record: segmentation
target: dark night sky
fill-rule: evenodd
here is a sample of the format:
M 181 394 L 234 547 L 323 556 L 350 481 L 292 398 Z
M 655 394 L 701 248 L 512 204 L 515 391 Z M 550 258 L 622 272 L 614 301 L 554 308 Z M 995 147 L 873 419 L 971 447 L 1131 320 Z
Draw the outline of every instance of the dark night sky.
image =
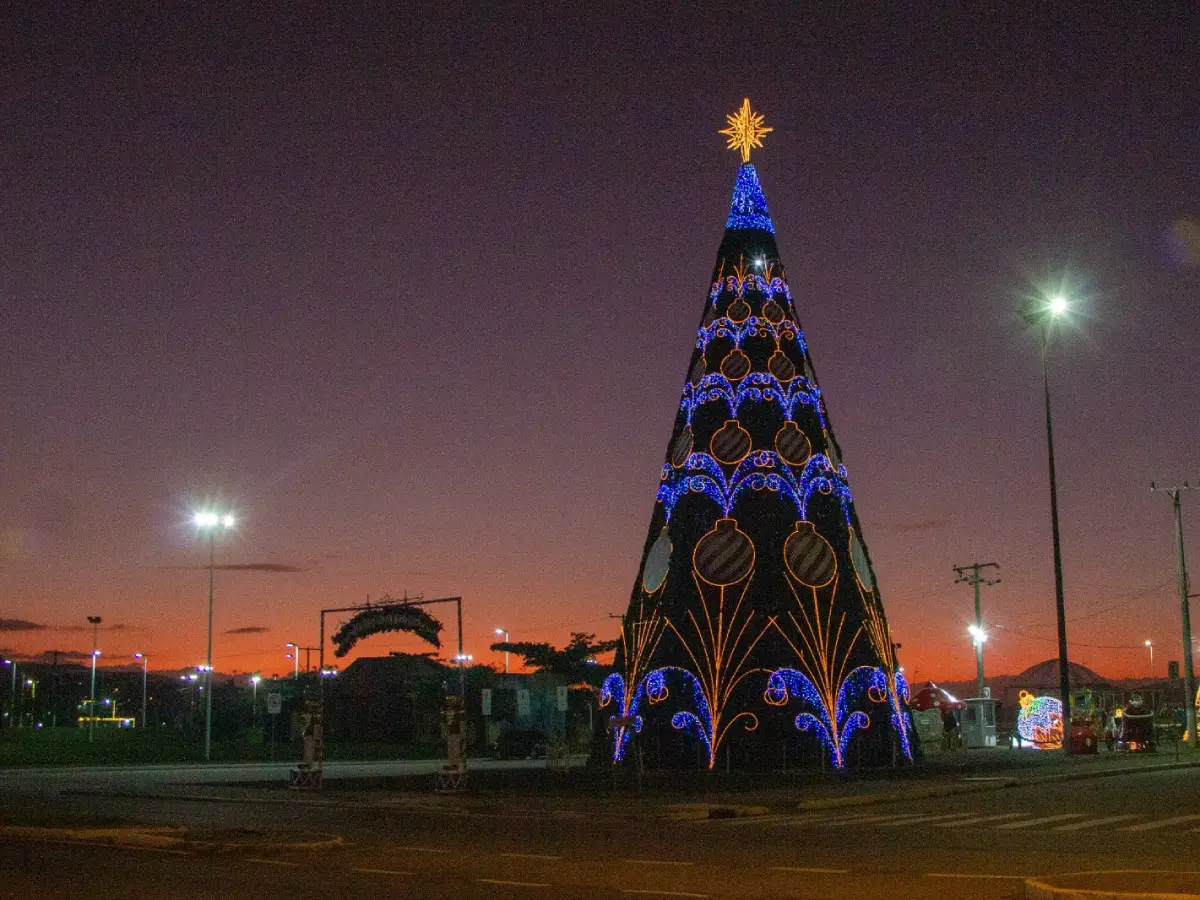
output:
M 569 6 L 408 4 L 318 12 L 301 5 L 144 4 L 144 12 L 90 17 L 28 3 L 3 47 L 0 167 L 3 189 L 0 358 L 0 648 L 9 653 L 88 650 L 87 613 L 123 627 L 101 637 L 107 661 L 145 649 L 157 669 L 203 661 L 207 571 L 189 515 L 206 498 L 228 504 L 243 523 L 218 550 L 219 563 L 287 565 L 301 570 L 217 573 L 217 667 L 282 672 L 285 640 L 316 643 L 316 610 L 390 592 L 466 597 L 467 649 L 483 661 L 496 624 L 520 639 L 564 640 L 571 629 L 612 633 L 629 596 L 739 160 L 715 132 L 746 95 L 774 128 L 756 162 L 903 660 L 919 679 L 971 673 L 969 589 L 953 583 L 952 564 L 997 560 L 1004 582 L 985 593 L 990 671 L 1014 671 L 1054 653 L 1052 568 L 1038 343 L 1014 315 L 1021 296 L 1065 282 L 1082 312 L 1051 350 L 1068 613 L 1074 658 L 1110 676 L 1146 672 L 1145 638 L 1156 641 L 1158 662 L 1180 655 L 1170 501 L 1148 493 L 1150 479 L 1200 479 L 1196 346 L 1200 276 L 1200 27 L 1192 4 L 1092 5 L 1089 12 L 890 14 L 801 13 L 796 4 Z M 412 638 L 374 638 L 361 650 L 418 649 Z M 1191 535 L 1200 534 L 1200 493 L 1185 506 Z

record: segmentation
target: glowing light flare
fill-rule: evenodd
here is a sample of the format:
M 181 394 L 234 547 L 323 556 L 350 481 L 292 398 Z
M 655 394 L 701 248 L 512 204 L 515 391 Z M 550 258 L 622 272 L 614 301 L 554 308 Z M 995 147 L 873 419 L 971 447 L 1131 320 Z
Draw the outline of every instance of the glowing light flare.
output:
M 226 529 L 232 528 L 236 523 L 236 518 L 231 514 L 222 514 L 209 510 L 196 512 L 193 518 L 193 522 L 198 528 L 205 529 L 213 529 L 219 526 Z
M 1052 316 L 1057 317 L 1066 313 L 1069 309 L 1069 301 L 1062 295 L 1057 295 L 1049 300 L 1049 311 Z

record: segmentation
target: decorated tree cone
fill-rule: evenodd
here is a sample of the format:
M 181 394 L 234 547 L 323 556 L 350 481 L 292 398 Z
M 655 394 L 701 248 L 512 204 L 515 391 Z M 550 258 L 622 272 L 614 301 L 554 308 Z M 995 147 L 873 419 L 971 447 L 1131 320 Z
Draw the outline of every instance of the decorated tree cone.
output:
M 741 381 L 751 370 L 751 361 L 741 349 L 735 348 L 721 362 L 721 371 L 724 376 L 731 381 Z
M 643 588 L 647 594 L 654 594 L 664 583 L 669 570 L 670 559 L 673 548 L 668 534 L 668 529 L 665 524 L 660 532 L 647 557 L 643 570 L 643 576 L 642 580 Z
M 788 464 L 795 467 L 800 467 L 806 464 L 811 456 L 811 446 L 808 438 L 794 421 L 787 421 L 776 434 L 774 442 L 777 454 Z
M 699 540 L 693 554 L 693 569 L 702 580 L 715 586 L 725 587 L 737 583 L 750 574 L 754 565 L 755 552 L 753 544 L 749 537 L 737 528 L 736 520 L 729 518 L 717 519 L 713 528 Z
M 836 556 L 830 544 L 817 532 L 813 523 L 803 520 L 797 522 L 793 531 L 784 543 L 784 557 L 788 570 L 797 581 L 813 588 L 823 587 L 831 582 L 837 570 Z
M 710 451 L 713 457 L 724 464 L 733 465 L 742 461 L 750 451 L 752 444 L 751 435 L 735 420 L 731 419 L 726 421 L 722 428 L 715 433 L 710 442 Z

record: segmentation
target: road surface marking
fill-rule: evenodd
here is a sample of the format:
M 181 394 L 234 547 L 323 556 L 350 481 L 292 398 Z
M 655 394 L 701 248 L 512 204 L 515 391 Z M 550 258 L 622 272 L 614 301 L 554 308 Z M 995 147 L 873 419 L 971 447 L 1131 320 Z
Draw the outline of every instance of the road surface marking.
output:
M 961 819 L 973 814 L 966 812 L 934 815 L 928 816 L 923 816 L 917 819 L 905 819 L 900 821 L 876 823 L 876 827 L 886 828 L 887 827 L 898 827 L 913 824 L 917 824 L 924 825 L 950 819 Z
M 813 819 L 818 817 L 812 814 L 806 815 L 794 815 L 774 814 L 776 815 L 738 817 L 725 819 L 715 819 L 703 820 L 709 823 L 718 824 L 724 827 L 731 827 L 761 825 L 780 825 L 795 824 Z
M 1085 815 L 1081 813 L 1068 813 L 1066 814 L 1058 814 L 1025 821 L 1008 823 L 995 826 L 995 830 L 1007 830 L 1025 828 L 1062 821 L 1069 819 L 1081 818 Z
M 289 861 L 272 859 L 258 858 L 247 858 L 247 861 L 262 864 L 286 867 L 300 867 L 301 863 Z
M 536 883 L 506 880 L 479 878 L 476 882 L 487 884 L 536 888 L 541 888 L 550 887 L 551 885 L 547 883 Z
M 826 817 L 821 823 L 825 825 L 838 824 L 852 824 L 867 820 L 886 818 L 893 817 L 897 815 L 915 815 L 915 813 L 899 813 L 881 814 L 877 812 L 869 813 L 859 812 L 851 815 L 841 814 L 836 814 Z
M 410 846 L 401 846 L 394 849 L 401 851 L 414 852 L 433 853 L 444 854 L 452 852 L 447 849 Z
M 646 889 L 622 889 L 621 893 L 628 894 L 678 897 L 699 898 L 707 898 L 711 895 L 700 893 L 677 891 L 660 890 Z
M 394 870 L 375 868 L 352 868 L 351 871 L 368 874 L 401 875 L 406 876 L 413 875 L 413 872 L 398 870 Z
M 850 870 L 842 869 L 812 867 L 796 867 L 779 866 L 770 868 L 773 871 L 803 873 L 828 874 L 846 874 Z
M 649 860 L 639 859 L 627 859 L 623 861 L 630 864 L 649 865 L 682 866 L 690 866 L 695 864 L 690 861 Z
M 1124 827 L 1118 830 L 1129 832 L 1138 832 L 1154 830 L 1194 821 L 1200 819 L 1200 815 L 1183 815 L 1165 819 L 1157 820 L 1133 826 Z
M 1093 819 L 1056 827 L 1051 830 L 1062 832 L 1083 830 L 1088 828 L 1097 827 L 1140 817 L 1140 814 L 1124 814 L 1097 819 Z
M 984 816 L 956 821 L 933 824 L 931 827 L 946 828 L 967 825 L 979 824 L 1007 819 L 1017 818 L 1030 815 L 1030 813 L 1024 812 L 1018 812 L 1014 813 L 1009 813 Z
M 524 859 L 553 860 L 559 860 L 563 857 L 557 855 L 539 854 L 513 853 L 501 853 L 501 857 Z
M 955 873 L 925 873 L 923 877 L 933 878 L 962 879 L 1005 879 L 1022 880 L 1028 877 L 1023 875 L 995 874 Z
M 821 824 L 832 826 L 855 825 L 874 825 L 886 823 L 895 824 L 905 824 L 912 820 L 925 818 L 927 814 L 917 813 L 894 814 L 869 816 L 860 818 L 837 820 Z

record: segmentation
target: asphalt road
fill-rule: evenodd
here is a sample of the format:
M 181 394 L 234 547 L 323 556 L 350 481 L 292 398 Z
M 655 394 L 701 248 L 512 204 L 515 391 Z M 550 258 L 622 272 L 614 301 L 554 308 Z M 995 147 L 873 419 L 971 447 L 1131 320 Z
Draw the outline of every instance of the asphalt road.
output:
M 1187 769 L 998 790 L 953 797 L 799 815 L 683 823 L 575 812 L 561 805 L 553 809 L 513 808 L 485 813 L 405 806 L 340 808 L 302 803 L 225 803 L 67 795 L 53 801 L 65 812 L 204 828 L 291 826 L 342 834 L 348 845 L 323 851 L 193 855 L 82 845 L 0 843 L 0 897 L 77 893 L 84 884 L 90 897 L 291 898 L 311 891 L 327 897 L 372 895 L 415 897 L 747 897 L 862 898 L 887 897 L 1002 898 L 1019 896 L 1022 877 L 1087 870 L 1132 868 L 1194 871 L 1200 847 L 1200 769 Z M 2 802 L 29 802 L 9 793 Z

